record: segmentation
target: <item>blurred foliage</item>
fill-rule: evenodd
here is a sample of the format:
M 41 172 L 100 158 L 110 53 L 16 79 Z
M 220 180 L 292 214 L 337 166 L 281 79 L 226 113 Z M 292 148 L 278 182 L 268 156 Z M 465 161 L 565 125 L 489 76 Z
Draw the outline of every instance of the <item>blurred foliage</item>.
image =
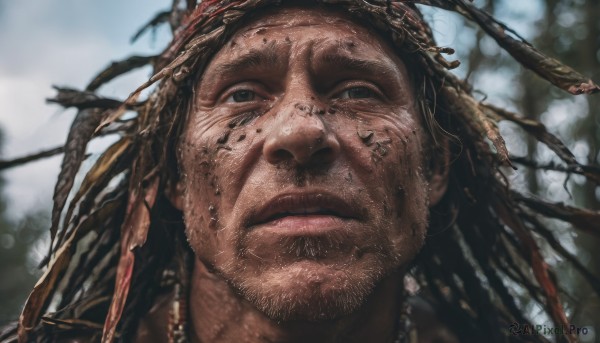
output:
M 0 197 L 0 316 L 0 324 L 17 319 L 25 300 L 41 273 L 37 266 L 42 255 L 46 253 L 45 245 L 47 236 L 46 232 L 49 225 L 49 218 L 46 210 L 40 210 L 29 212 L 17 223 L 6 218 L 6 200 Z M 4 185 L 4 180 L 0 179 L 0 192 Z
M 458 48 L 459 57 L 463 63 L 464 73 L 473 84 L 495 101 L 514 109 L 525 117 L 543 121 L 550 131 L 558 135 L 565 141 L 581 163 L 599 166 L 600 159 L 600 95 L 574 97 L 551 86 L 530 72 L 514 64 L 513 60 L 502 54 L 493 41 L 478 33 L 473 41 Z M 513 0 L 478 0 L 477 4 L 504 21 L 527 39 L 530 43 L 596 81 L 600 81 L 600 0 L 530 0 L 518 3 Z M 600 211 L 600 188 L 577 177 L 570 177 L 554 172 L 531 172 L 521 165 L 513 179 L 527 191 L 547 199 L 569 203 Z M 548 256 L 560 272 L 558 277 L 567 301 L 566 308 L 572 324 L 594 328 L 595 337 L 581 337 L 583 342 L 600 341 L 600 300 L 567 262 Z M 549 222 L 559 239 L 567 244 L 589 270 L 598 275 L 600 270 L 600 254 L 597 248 L 600 243 L 595 237 L 578 232 L 557 222 Z M 521 152 L 520 157 L 537 156 L 548 163 L 552 162 L 545 146 L 541 146 L 532 140 L 525 140 L 518 130 L 508 127 L 502 132 L 507 136 L 511 150 Z M 536 310 L 532 308 L 534 323 L 547 324 L 543 318 L 536 318 Z M 459 28 L 456 32 L 467 32 L 474 29 L 463 21 L 464 28 Z M 524 304 L 529 299 L 521 299 Z

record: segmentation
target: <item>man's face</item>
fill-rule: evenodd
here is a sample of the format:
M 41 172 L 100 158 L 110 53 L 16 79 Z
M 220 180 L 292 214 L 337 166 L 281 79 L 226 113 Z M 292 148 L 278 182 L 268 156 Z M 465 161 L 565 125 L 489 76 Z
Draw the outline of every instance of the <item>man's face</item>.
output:
M 178 153 L 183 174 L 178 188 L 182 190 L 174 202 L 183 212 L 189 241 L 199 260 L 221 276 L 241 295 L 273 319 L 329 319 L 350 313 L 361 306 L 384 276 L 408 264 L 423 244 L 428 219 L 429 187 L 423 168 L 425 134 L 415 108 L 414 97 L 404 65 L 388 44 L 372 31 L 352 21 L 345 15 L 320 9 L 283 8 L 267 13 L 241 28 L 210 62 L 196 88 L 196 96 Z

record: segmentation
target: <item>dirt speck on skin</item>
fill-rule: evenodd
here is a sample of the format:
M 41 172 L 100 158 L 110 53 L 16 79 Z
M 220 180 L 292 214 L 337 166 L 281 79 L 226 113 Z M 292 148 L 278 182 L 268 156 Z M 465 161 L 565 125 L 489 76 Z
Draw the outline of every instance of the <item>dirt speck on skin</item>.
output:
M 289 36 L 285 38 L 285 42 L 290 43 L 291 43 L 291 39 L 289 37 Z
M 261 130 L 263 129 L 260 128 L 256 129 L 257 134 L 258 133 L 261 133 L 263 131 Z
M 384 213 L 387 217 L 388 215 L 389 217 L 391 210 L 387 202 L 385 201 L 384 200 L 383 207 Z
M 211 204 L 209 207 L 209 212 L 211 216 L 209 224 L 209 228 L 215 228 L 218 222 L 218 217 L 217 210 L 215 206 Z
M 299 103 L 297 103 L 293 106 L 297 109 L 302 112 L 306 113 L 310 115 L 312 115 L 312 112 L 310 108 L 311 106 Z
M 211 173 L 211 164 L 207 161 L 203 161 L 198 165 L 200 165 L 200 169 L 202 174 L 203 174 L 204 179 L 208 179 L 208 177 Z
M 357 259 L 361 259 L 364 254 L 363 250 L 358 247 L 359 246 L 354 246 L 352 249 L 352 256 L 353 256 Z
M 374 150 L 373 151 L 378 154 L 378 155 L 382 157 L 386 155 L 387 153 L 387 149 L 379 142 L 375 142 L 376 146 Z
M 263 44 L 266 44 L 267 43 L 267 39 L 265 38 L 263 38 Z
M 345 178 L 346 181 L 351 182 L 353 181 L 353 176 L 351 172 L 348 172 L 347 176 Z
M 402 204 L 405 203 L 406 199 L 406 193 L 405 189 L 401 186 L 398 186 L 396 190 L 396 194 L 395 195 L 398 201 L 398 204 Z M 402 211 L 397 211 L 397 217 L 400 218 L 402 217 Z
M 398 186 L 396 192 L 396 196 L 399 198 L 404 199 L 405 195 L 406 195 L 405 190 L 402 186 Z
M 217 140 L 217 144 L 224 144 L 228 141 L 230 133 L 230 131 L 225 131 Z
M 370 130 L 359 130 L 361 131 L 357 131 L 357 133 L 361 140 L 365 143 L 369 143 L 373 137 L 374 136 L 374 132 Z
M 416 236 L 416 234 L 419 228 L 419 225 L 416 223 L 412 223 L 411 226 L 411 232 L 413 236 Z
M 238 139 L 237 141 L 239 142 L 243 141 L 246 137 L 246 134 L 241 134 Z

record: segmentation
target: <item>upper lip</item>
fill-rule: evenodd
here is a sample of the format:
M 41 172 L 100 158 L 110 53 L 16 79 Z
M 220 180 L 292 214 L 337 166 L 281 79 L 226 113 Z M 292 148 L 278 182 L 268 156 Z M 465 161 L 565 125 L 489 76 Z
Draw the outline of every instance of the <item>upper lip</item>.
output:
M 333 194 L 325 192 L 306 192 L 304 193 L 290 193 L 277 195 L 269 200 L 262 206 L 250 217 L 249 226 L 257 225 L 265 223 L 287 215 L 298 215 L 317 214 L 330 215 L 350 219 L 357 219 L 357 209 L 352 204 Z

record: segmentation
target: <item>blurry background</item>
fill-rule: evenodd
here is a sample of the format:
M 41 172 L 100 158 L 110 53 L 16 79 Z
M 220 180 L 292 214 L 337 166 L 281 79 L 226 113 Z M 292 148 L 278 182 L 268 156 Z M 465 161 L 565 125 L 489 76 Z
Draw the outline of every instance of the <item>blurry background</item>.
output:
M 146 55 L 159 53 L 171 37 L 167 28 L 162 27 L 131 44 L 129 38 L 158 12 L 170 6 L 170 0 L 104 0 L 40 0 L 20 1 L 0 0 L 0 103 L 1 161 L 62 145 L 75 112 L 45 103 L 45 99 L 54 95 L 52 84 L 83 89 L 96 73 L 114 60 L 119 60 L 133 54 Z M 456 71 L 459 76 L 468 78 L 489 102 L 506 107 L 527 117 L 542 120 L 551 132 L 562 138 L 577 157 L 580 163 L 598 165 L 600 160 L 600 95 L 575 97 L 553 88 L 516 64 L 489 38 L 459 17 L 440 10 L 425 9 L 425 13 L 433 27 L 440 45 L 454 47 L 462 64 Z M 35 266 L 46 252 L 52 195 L 62 156 L 57 156 L 2 172 L 0 204 L 0 323 L 17 317 L 21 306 L 40 273 Z M 600 83 L 600 0 L 476 0 L 475 4 L 486 9 L 541 50 L 576 68 L 580 72 Z M 521 166 L 509 176 L 521 192 L 530 192 L 550 200 L 600 210 L 600 188 L 576 176 L 568 177 L 552 170 L 533 173 Z M 567 313 L 572 324 L 590 328 L 590 334 L 581 337 L 584 342 L 600 341 L 600 301 L 566 262 L 548 254 L 551 263 L 556 266 L 562 287 L 568 294 Z M 558 222 L 548 222 L 561 240 L 591 271 L 600 272 L 600 242 L 591 236 L 576 232 Z M 550 165 L 554 162 L 546 147 L 524 139 L 519 127 L 500 125 L 510 150 L 514 157 L 535 157 Z M 142 69 L 100 88 L 103 95 L 122 99 L 149 77 L 150 69 Z M 535 324 L 551 324 L 532 303 L 529 310 Z M 103 142 L 97 142 L 90 150 L 103 148 Z
M 133 45 L 130 38 L 158 12 L 170 6 L 170 0 L 107 0 L 103 1 L 85 0 L 42 0 L 22 1 L 0 0 L 0 123 L 1 159 L 6 160 L 63 145 L 70 125 L 76 113 L 75 109 L 65 110 L 58 106 L 46 103 L 45 99 L 55 95 L 52 85 L 83 89 L 92 78 L 112 61 L 122 59 L 133 54 L 148 55 L 159 53 L 170 39 L 169 29 L 165 27 L 144 35 Z M 62 159 L 61 154 L 53 157 L 1 172 L 0 205 L 0 322 L 16 318 L 25 299 L 40 273 L 36 266 L 48 249 L 50 212 L 52 204 L 52 195 Z M 103 95 L 123 99 L 138 85 L 150 77 L 150 68 L 139 70 L 102 87 L 100 91 Z M 89 149 L 98 149 L 102 142 L 95 142 Z

